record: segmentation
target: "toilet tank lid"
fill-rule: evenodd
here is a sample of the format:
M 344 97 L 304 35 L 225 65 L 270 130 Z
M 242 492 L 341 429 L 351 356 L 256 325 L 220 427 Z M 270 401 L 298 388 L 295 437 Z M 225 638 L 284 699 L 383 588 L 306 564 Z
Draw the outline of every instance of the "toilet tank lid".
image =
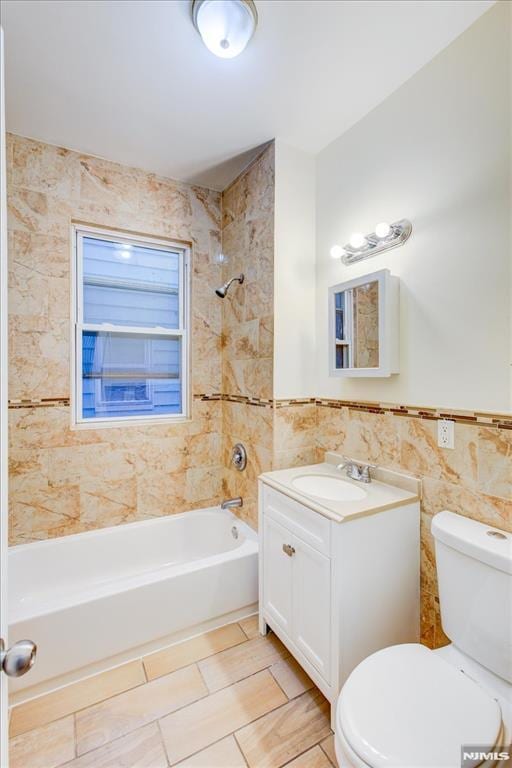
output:
M 512 534 L 500 530 L 468 518 L 450 511 L 445 510 L 435 515 L 432 521 L 431 529 L 433 537 L 444 544 L 460 552 L 476 559 L 496 569 L 512 575 Z

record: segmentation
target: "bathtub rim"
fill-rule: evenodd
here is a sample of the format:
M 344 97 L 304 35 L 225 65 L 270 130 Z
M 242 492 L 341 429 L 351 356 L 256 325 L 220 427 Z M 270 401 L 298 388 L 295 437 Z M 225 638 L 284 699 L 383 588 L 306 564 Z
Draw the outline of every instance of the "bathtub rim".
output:
M 224 510 L 219 506 L 199 508 L 178 513 L 173 513 L 111 526 L 107 526 L 86 531 L 19 544 L 8 546 L 8 554 L 13 553 L 23 552 L 30 548 L 32 552 L 34 547 L 42 549 L 51 545 L 60 546 L 64 542 L 80 539 L 92 538 L 102 535 L 109 536 L 120 529 L 124 531 L 136 527 L 149 527 L 173 520 L 206 513 L 220 515 L 231 519 L 241 526 L 248 539 L 258 541 L 258 533 L 245 521 L 238 517 L 229 509 Z

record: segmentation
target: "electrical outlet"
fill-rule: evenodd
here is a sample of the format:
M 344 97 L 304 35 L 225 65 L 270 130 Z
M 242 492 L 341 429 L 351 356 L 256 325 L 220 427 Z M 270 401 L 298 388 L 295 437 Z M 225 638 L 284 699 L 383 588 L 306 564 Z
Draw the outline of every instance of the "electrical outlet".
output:
M 441 419 L 437 421 L 438 427 L 438 446 L 447 449 L 454 449 L 454 420 Z

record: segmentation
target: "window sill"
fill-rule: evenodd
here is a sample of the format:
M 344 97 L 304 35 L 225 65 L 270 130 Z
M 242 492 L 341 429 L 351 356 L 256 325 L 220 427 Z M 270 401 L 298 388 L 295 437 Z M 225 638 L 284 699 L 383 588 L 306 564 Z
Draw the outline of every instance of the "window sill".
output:
M 192 417 L 183 415 L 185 416 L 170 417 L 148 418 L 141 417 L 138 421 L 136 418 L 123 420 L 110 419 L 108 420 L 92 420 L 84 422 L 71 422 L 71 431 L 94 430 L 98 430 L 115 428 L 120 429 L 147 426 L 168 426 L 176 424 L 192 423 Z

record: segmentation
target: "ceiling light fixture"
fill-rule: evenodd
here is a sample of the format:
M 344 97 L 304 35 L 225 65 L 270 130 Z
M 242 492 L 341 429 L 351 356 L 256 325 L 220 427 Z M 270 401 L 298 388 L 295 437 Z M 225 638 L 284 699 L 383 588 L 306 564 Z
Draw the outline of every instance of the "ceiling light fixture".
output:
M 257 25 L 258 18 L 255 3 L 251 0 L 192 0 L 192 20 L 206 47 L 215 55 L 222 58 L 232 58 L 243 52 L 253 35 Z
M 382 222 L 377 225 L 374 232 L 365 236 L 361 233 L 354 233 L 351 237 L 349 243 L 343 247 L 336 245 L 332 247 L 330 253 L 332 258 L 339 258 L 347 265 L 378 254 L 404 244 L 410 236 L 412 231 L 412 225 L 410 221 L 403 219 L 391 224 Z

